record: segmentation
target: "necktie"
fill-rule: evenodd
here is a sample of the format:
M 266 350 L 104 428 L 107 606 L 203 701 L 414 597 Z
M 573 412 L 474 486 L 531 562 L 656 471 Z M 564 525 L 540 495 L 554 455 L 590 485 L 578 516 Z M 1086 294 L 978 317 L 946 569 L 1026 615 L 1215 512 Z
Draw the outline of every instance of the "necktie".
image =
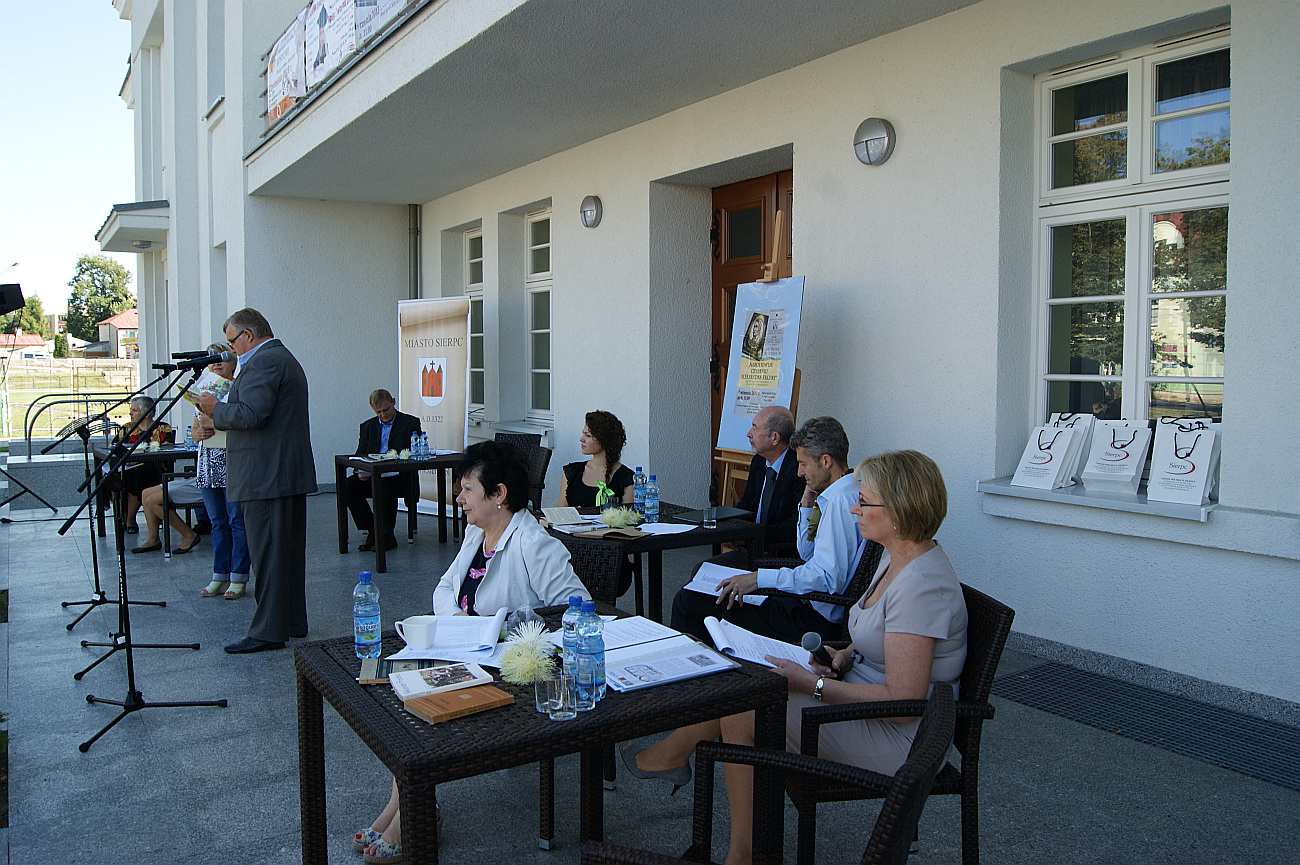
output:
M 766 470 L 764 484 L 760 497 L 760 501 L 758 517 L 759 522 L 765 524 L 769 513 L 769 508 L 774 489 L 777 479 L 777 473 L 770 465 Z

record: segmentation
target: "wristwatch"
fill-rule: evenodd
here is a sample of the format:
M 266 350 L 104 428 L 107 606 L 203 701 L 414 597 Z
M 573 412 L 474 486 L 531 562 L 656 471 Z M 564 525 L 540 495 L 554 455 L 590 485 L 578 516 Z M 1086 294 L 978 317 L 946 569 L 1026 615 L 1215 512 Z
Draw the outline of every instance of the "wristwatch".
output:
M 812 695 L 815 700 L 820 701 L 823 699 L 823 689 L 825 681 L 825 677 L 819 677 L 815 685 Z

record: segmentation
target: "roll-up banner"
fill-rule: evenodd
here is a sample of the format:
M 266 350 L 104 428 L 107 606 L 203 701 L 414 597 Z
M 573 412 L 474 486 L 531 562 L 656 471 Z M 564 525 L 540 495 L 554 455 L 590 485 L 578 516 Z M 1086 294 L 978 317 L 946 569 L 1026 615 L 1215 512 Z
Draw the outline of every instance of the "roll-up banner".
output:
M 746 436 L 758 411 L 769 405 L 790 406 L 797 359 L 798 338 L 804 277 L 798 276 L 767 283 L 751 283 L 738 285 L 728 364 L 725 393 L 716 447 L 744 451 L 751 448 Z
M 402 301 L 398 302 L 399 334 L 399 411 L 418 417 L 428 437 L 430 448 L 445 451 L 463 451 L 467 434 L 468 332 L 469 299 L 455 298 Z M 421 498 L 436 502 L 436 477 L 430 472 L 421 472 Z

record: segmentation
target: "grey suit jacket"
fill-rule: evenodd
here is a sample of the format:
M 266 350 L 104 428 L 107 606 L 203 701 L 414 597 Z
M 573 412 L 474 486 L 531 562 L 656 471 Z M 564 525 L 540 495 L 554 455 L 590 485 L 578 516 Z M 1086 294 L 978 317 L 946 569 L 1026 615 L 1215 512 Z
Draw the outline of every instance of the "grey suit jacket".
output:
M 262 345 L 243 367 L 235 379 L 226 402 L 217 404 L 213 412 L 214 426 L 227 432 L 227 495 L 235 501 L 277 498 L 315 492 L 317 488 L 313 455 L 310 441 L 307 381 L 302 367 L 278 339 L 271 339 Z

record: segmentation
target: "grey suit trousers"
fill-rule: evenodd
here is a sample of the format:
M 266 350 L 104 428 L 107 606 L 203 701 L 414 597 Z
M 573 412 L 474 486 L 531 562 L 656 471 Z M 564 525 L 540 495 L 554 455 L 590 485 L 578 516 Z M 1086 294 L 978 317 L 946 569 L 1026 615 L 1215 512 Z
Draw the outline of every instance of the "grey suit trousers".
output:
M 256 609 L 248 633 L 248 637 L 269 642 L 284 642 L 289 636 L 302 637 L 308 633 L 305 586 L 306 494 L 278 498 L 246 500 L 240 503 L 243 510 L 255 583 L 254 594 Z

